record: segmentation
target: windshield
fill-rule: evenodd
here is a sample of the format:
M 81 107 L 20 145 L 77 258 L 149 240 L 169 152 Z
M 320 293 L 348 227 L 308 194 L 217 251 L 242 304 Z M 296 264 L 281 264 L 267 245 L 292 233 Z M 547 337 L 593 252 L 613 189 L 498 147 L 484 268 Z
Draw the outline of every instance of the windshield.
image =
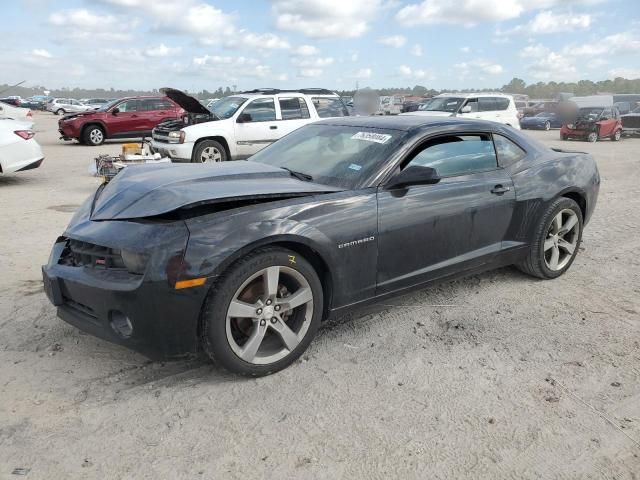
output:
M 400 140 L 406 135 L 401 131 L 356 126 L 318 125 L 308 125 L 298 129 L 252 156 L 249 160 L 290 170 L 308 177 L 315 182 L 348 189 L 356 188 L 363 181 L 383 165 Z
M 596 120 L 600 116 L 604 109 L 602 108 L 579 108 L 578 119 L 589 120 Z
M 227 119 L 231 117 L 235 114 L 239 107 L 247 101 L 247 98 L 241 97 L 225 97 L 214 103 L 209 105 L 208 109 L 219 119 Z
M 98 108 L 95 110 L 98 111 L 103 112 L 108 110 L 113 106 L 120 100 L 118 99 L 116 99 L 103 104 Z
M 419 110 L 430 111 L 441 111 L 454 113 L 458 111 L 459 108 L 464 101 L 464 98 L 452 97 L 438 97 L 433 99 L 429 102 L 421 106 Z

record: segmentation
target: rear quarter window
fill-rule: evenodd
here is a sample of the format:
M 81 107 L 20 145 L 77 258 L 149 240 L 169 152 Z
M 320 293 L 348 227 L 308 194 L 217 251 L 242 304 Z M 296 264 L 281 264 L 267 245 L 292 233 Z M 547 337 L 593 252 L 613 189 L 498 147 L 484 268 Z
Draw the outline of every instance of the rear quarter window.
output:
M 499 97 L 495 97 L 494 99 L 496 107 L 496 110 L 501 111 L 507 110 L 509 108 L 510 100 L 507 98 Z
M 312 97 L 312 102 L 320 118 L 327 118 L 348 116 L 348 112 L 341 100 L 341 99 L 333 97 Z
M 494 134 L 493 138 L 499 166 L 505 168 L 516 163 L 526 157 L 526 152 L 519 146 L 509 139 L 499 134 Z

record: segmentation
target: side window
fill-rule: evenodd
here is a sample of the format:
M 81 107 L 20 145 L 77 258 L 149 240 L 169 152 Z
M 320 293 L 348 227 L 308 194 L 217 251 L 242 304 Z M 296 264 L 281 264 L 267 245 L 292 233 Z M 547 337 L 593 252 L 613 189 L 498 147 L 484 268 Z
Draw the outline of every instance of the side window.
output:
M 610 108 L 606 108 L 602 113 L 601 118 L 601 120 L 607 120 L 612 118 L 613 116 L 612 111 Z
M 249 114 L 250 118 L 247 118 L 246 122 L 260 122 L 276 120 L 276 116 L 274 100 L 271 98 L 263 98 L 254 100 L 246 106 L 241 115 Z
M 479 107 L 478 104 L 478 99 L 476 98 L 470 98 L 472 99 L 468 99 L 464 106 L 468 106 L 471 108 L 471 112 L 478 112 Z
M 494 111 L 498 110 L 496 102 L 495 103 L 496 98 L 494 97 L 480 97 L 478 103 L 480 113 L 481 112 L 490 111 Z
M 139 108 L 142 111 L 153 111 L 171 109 L 170 103 L 165 100 L 159 99 L 145 99 L 141 100 L 140 99 Z
M 294 98 L 280 98 L 279 101 L 282 118 L 283 120 L 302 119 L 307 119 L 311 117 L 305 100 L 299 97 Z
M 138 110 L 138 101 L 136 100 L 130 100 L 122 102 L 118 105 L 117 106 L 120 112 L 124 113 L 125 112 L 133 112 Z
M 495 102 L 495 110 L 499 111 L 503 111 L 508 109 L 510 102 L 511 101 L 507 98 L 501 97 L 494 97 L 493 99 Z
M 526 156 L 526 152 L 512 141 L 502 135 L 494 134 L 493 137 L 498 160 L 498 164 L 502 167 L 507 167 L 521 160 Z
M 348 112 L 340 99 L 335 97 L 313 97 L 312 100 L 314 106 L 320 118 L 327 118 L 348 116 Z
M 475 134 L 469 135 L 445 136 L 434 139 L 419 147 L 417 152 L 407 165 L 429 167 L 434 168 L 439 176 L 444 177 L 456 176 L 491 170 L 495 170 L 497 166 L 497 161 L 493 143 L 490 134 Z

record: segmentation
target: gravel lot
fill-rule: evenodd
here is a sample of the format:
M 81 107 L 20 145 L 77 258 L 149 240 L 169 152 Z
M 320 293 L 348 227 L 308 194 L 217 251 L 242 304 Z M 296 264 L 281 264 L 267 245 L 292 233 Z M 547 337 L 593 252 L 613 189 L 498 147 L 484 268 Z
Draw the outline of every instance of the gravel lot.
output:
M 99 184 L 87 171 L 89 161 L 99 153 L 118 153 L 119 142 L 93 148 L 59 141 L 53 114 L 36 114 L 38 137 L 47 158 L 40 169 L 0 178 L 0 239 L 0 458 L 0 478 L 14 478 L 20 467 L 29 479 L 289 478 L 516 479 L 640 479 L 640 163 L 638 138 L 592 144 L 559 142 L 557 131 L 530 133 L 547 144 L 593 152 L 598 162 L 603 181 L 596 213 L 585 231 L 582 249 L 568 274 L 554 281 L 538 281 L 509 268 L 441 285 L 398 298 L 326 325 L 302 359 L 280 374 L 256 380 L 238 379 L 200 361 L 153 363 L 136 354 L 84 334 L 57 319 L 41 288 L 40 265 L 46 263 L 51 245 L 69 221 L 74 210 Z

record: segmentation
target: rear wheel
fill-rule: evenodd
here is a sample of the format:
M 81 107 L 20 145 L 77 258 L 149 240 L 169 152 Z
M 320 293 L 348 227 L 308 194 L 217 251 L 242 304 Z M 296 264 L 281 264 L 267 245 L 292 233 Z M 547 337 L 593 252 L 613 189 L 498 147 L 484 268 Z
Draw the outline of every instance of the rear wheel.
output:
M 581 209 L 575 201 L 569 198 L 561 197 L 554 201 L 549 207 L 543 216 L 537 229 L 527 257 L 524 261 L 517 265 L 519 269 L 528 274 L 543 279 L 553 279 L 563 274 L 572 265 L 579 248 L 582 234 L 583 220 Z
M 619 141 L 621 138 L 622 134 L 622 130 L 621 129 L 617 129 L 614 134 L 610 137 L 612 141 Z
M 101 145 L 105 139 L 104 132 L 100 126 L 94 125 L 90 125 L 84 129 L 82 137 L 83 142 L 87 145 L 94 146 Z
M 315 270 L 304 258 L 292 251 L 281 248 L 273 247 L 256 251 L 234 264 L 214 286 L 207 299 L 203 313 L 201 334 L 203 347 L 211 358 L 229 371 L 247 376 L 264 376 L 279 371 L 294 362 L 306 349 L 315 335 L 321 321 L 323 298 L 322 286 Z
M 62 115 L 66 113 L 64 109 L 61 108 L 57 110 L 54 113 L 57 115 Z
M 227 156 L 225 148 L 218 142 L 213 140 L 204 140 L 198 144 L 194 151 L 192 159 L 192 163 L 202 163 L 221 162 L 227 160 Z
M 587 136 L 586 140 L 591 143 L 593 143 L 597 142 L 598 138 L 598 133 L 595 131 L 591 131 Z
M 550 122 L 548 121 L 546 122 L 545 123 L 544 128 L 546 131 L 550 130 L 551 126 Z

